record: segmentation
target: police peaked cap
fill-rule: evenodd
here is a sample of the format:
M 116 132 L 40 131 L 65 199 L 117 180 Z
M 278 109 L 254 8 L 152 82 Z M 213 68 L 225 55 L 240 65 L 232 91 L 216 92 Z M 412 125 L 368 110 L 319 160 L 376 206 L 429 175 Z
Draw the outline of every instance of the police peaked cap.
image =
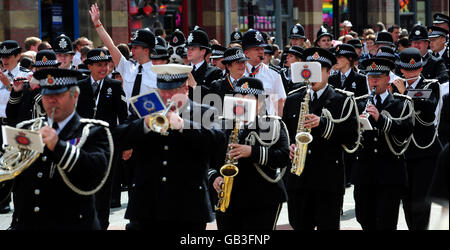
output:
M 334 54 L 328 50 L 326 49 L 315 47 L 311 47 L 313 48 L 308 48 L 303 51 L 303 56 L 302 60 L 307 62 L 310 61 L 316 61 L 320 63 L 321 63 L 322 67 L 326 67 L 330 68 L 335 64 L 337 60 Z
M 353 45 L 349 44 L 340 44 L 336 46 L 335 51 L 335 57 L 342 56 L 349 58 L 358 58 L 358 54 L 356 53 L 355 48 Z
M 72 86 L 76 86 L 78 82 L 82 77 L 82 73 L 76 70 L 55 68 L 50 68 L 46 69 L 42 69 L 37 71 L 32 76 L 39 81 L 39 84 L 42 90 L 41 94 L 44 95 L 60 94 L 68 90 Z
M 446 36 L 450 33 L 445 29 L 437 26 L 432 26 L 428 28 L 429 33 L 428 34 L 429 38 L 435 38 L 440 36 L 444 37 L 448 37 Z
M 351 44 L 352 45 L 356 48 L 362 48 L 363 46 L 363 44 L 362 44 L 360 39 L 356 38 L 352 39 L 351 39 L 347 41 L 347 44 Z
M 292 46 L 292 48 L 291 46 L 287 52 L 288 53 L 292 54 L 300 58 L 302 58 L 304 50 L 305 49 L 299 46 Z
M 433 15 L 433 19 L 434 19 L 433 23 L 437 23 L 438 24 L 443 23 L 447 23 L 448 26 L 449 22 L 449 16 L 446 15 L 442 13 L 437 13 Z
M 250 77 L 243 77 L 238 80 L 238 81 L 235 88 L 234 87 L 234 92 L 237 94 L 248 95 L 246 94 L 259 95 L 264 94 L 264 87 L 262 81 L 256 78 Z
M 3 42 L 2 42 L 0 46 L 0 57 L 6 57 L 14 54 L 18 54 L 21 53 L 22 49 L 19 45 L 17 41 L 13 40 L 7 40 Z
M 408 70 L 416 70 L 422 67 L 423 65 L 422 56 L 419 50 L 415 48 L 411 47 L 403 50 L 399 55 L 399 60 L 396 61 L 396 65 L 401 69 Z
M 386 73 L 388 73 L 395 68 L 395 64 L 391 60 L 384 58 L 380 58 L 374 57 L 376 58 L 369 58 L 362 61 L 361 66 L 361 70 L 362 70 L 368 75 L 378 75 Z
M 110 56 L 107 50 L 100 48 L 96 48 L 88 51 L 86 60 L 84 60 L 84 64 L 91 64 L 97 62 L 108 62 L 112 60 L 112 56 Z
M 376 58 L 383 58 L 388 59 L 394 62 L 396 61 L 397 57 L 393 48 L 388 46 L 383 46 L 377 49 Z
M 61 65 L 61 63 L 57 61 L 56 53 L 52 50 L 41 50 L 36 53 L 36 62 L 31 66 L 36 67 L 57 67 Z
M 232 62 L 241 61 L 246 61 L 250 60 L 245 55 L 242 49 L 238 47 L 234 47 L 232 48 L 228 48 L 224 53 L 224 59 L 222 60 L 222 64 L 231 64 Z

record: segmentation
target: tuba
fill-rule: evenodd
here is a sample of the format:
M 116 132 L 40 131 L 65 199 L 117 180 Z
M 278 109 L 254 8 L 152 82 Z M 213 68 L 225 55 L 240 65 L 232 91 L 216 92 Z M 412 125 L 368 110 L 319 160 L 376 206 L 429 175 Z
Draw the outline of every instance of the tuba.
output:
M 167 117 L 166 116 L 168 112 L 172 107 L 175 103 L 174 101 L 168 100 L 169 105 L 166 109 L 161 112 L 156 113 L 151 115 L 149 121 L 149 126 L 152 131 L 159 133 L 161 133 L 161 135 L 168 135 L 168 131 L 170 123 L 169 122 Z
M 225 212 L 229 205 L 230 201 L 231 193 L 234 177 L 238 174 L 239 170 L 237 166 L 237 162 L 238 161 L 229 156 L 229 151 L 233 148 L 229 145 L 238 143 L 239 124 L 239 120 L 235 120 L 235 126 L 230 136 L 226 155 L 225 164 L 220 168 L 220 173 L 223 177 L 224 181 L 220 184 L 221 190 L 218 195 L 219 200 L 217 206 L 216 204 L 215 210 L 219 210 Z
M 305 115 L 309 113 L 309 103 L 310 99 L 311 85 L 307 83 L 307 90 L 303 101 L 300 108 L 298 126 L 296 136 L 295 134 L 296 148 L 294 153 L 294 157 L 292 162 L 291 173 L 295 174 L 299 177 L 302 173 L 304 168 L 307 152 L 308 145 L 313 139 L 310 128 L 305 128 L 303 125 L 305 121 Z
M 0 182 L 1 182 L 13 179 L 20 174 L 30 166 L 35 160 L 39 158 L 40 154 L 39 152 L 22 147 L 14 147 L 9 145 L 5 147 L 5 152 L 0 158 Z M 29 130 L 34 131 L 39 131 L 43 127 L 49 125 L 44 120 L 44 118 L 38 118 L 31 121 L 33 122 Z M 20 128 L 28 122 L 24 122 L 17 125 Z

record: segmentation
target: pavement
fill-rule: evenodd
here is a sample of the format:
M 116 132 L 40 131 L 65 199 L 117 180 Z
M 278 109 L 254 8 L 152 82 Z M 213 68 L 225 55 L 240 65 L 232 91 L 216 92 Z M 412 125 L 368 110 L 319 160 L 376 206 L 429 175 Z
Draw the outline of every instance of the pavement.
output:
M 340 221 L 341 230 L 361 230 L 360 224 L 356 221 L 354 209 L 355 205 L 353 197 L 353 186 L 346 189 L 346 192 L 344 198 L 343 214 Z M 123 218 L 124 216 L 128 200 L 128 192 L 122 192 L 122 207 L 111 209 L 110 218 L 110 225 L 108 230 L 124 230 L 126 225 L 129 221 Z M 288 218 L 287 203 L 284 203 L 281 210 L 277 224 L 277 230 L 292 230 L 289 224 Z M 433 203 L 430 216 L 430 229 L 434 229 L 438 223 L 441 213 L 441 207 Z M 10 224 L 12 215 L 12 211 L 7 214 L 0 214 L 0 230 L 4 230 L 8 228 Z M 399 230 L 408 230 L 403 211 L 403 210 L 400 206 L 399 213 L 399 218 L 397 228 Z M 207 224 L 207 230 L 217 230 L 217 227 L 215 221 Z M 445 229 L 448 229 L 448 222 Z

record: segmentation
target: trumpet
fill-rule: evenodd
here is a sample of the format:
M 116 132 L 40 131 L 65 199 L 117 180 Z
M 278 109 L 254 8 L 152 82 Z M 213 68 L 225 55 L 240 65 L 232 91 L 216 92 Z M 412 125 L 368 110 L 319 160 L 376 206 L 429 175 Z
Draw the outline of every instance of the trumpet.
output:
M 159 133 L 162 135 L 168 135 L 167 129 L 168 131 L 170 124 L 167 117 L 166 116 L 168 112 L 172 107 L 175 103 L 175 102 L 169 99 L 167 108 L 160 113 L 156 113 L 151 115 L 148 123 L 150 129 L 155 132 Z
M 232 149 L 230 145 L 238 143 L 239 124 L 239 120 L 235 120 L 235 126 L 230 137 L 226 155 L 225 164 L 221 167 L 220 172 L 223 177 L 224 181 L 220 185 L 221 190 L 218 195 L 219 199 L 218 203 L 215 208 L 215 210 L 219 210 L 225 212 L 229 205 L 230 201 L 232 187 L 233 185 L 234 177 L 238 174 L 239 170 L 237 166 L 237 162 L 234 158 L 230 157 L 229 152 Z

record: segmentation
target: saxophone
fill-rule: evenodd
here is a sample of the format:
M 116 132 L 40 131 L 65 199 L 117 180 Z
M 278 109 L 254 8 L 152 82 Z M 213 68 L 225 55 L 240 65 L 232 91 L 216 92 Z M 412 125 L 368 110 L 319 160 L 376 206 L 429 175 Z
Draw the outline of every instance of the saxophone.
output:
M 229 205 L 230 201 L 231 193 L 234 177 L 238 174 L 239 170 L 237 166 L 237 160 L 236 160 L 229 156 L 229 151 L 233 148 L 229 145 L 238 143 L 239 124 L 239 120 L 235 120 L 235 126 L 230 136 L 225 160 L 225 164 L 220 168 L 220 173 L 223 177 L 223 181 L 220 185 L 221 190 L 218 195 L 219 200 L 217 206 L 216 204 L 215 210 L 220 210 L 221 212 L 225 212 Z
M 294 157 L 292 162 L 291 173 L 295 174 L 299 177 L 302 173 L 304 168 L 307 152 L 308 145 L 313 139 L 310 128 L 305 128 L 303 124 L 304 124 L 305 120 L 305 115 L 309 113 L 309 104 L 310 98 L 311 86 L 312 85 L 308 84 L 306 93 L 303 101 L 300 108 L 298 126 L 296 136 L 295 134 L 296 148 L 294 153 Z

